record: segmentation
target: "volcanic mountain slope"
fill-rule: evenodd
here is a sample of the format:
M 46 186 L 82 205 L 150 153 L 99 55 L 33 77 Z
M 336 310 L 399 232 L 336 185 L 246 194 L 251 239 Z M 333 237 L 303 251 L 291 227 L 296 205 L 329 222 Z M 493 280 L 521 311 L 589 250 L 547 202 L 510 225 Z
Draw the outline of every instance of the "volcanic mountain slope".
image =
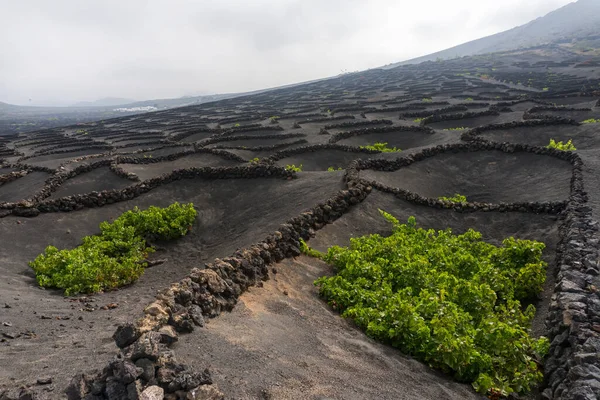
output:
M 567 48 L 589 51 L 599 47 L 600 33 L 598 29 L 600 25 L 600 3 L 596 0 L 578 0 L 524 25 L 502 32 L 472 41 L 434 53 L 398 63 L 390 64 L 384 68 L 392 68 L 400 65 L 413 64 L 441 59 L 446 59 L 530 48 L 536 46 L 553 44 Z
M 544 398 L 591 399 L 599 395 L 598 359 L 600 310 L 596 221 L 600 213 L 600 124 L 589 121 L 600 119 L 600 79 L 593 57 L 585 64 L 552 47 L 486 57 L 469 58 L 346 75 L 314 83 L 200 105 L 10 136 L 0 140 L 0 275 L 0 399 L 24 398 L 32 392 L 41 398 L 62 398 L 68 385 L 71 399 L 135 398 L 145 386 L 160 385 L 170 399 L 183 398 L 198 385 L 204 390 L 222 390 L 227 398 L 258 399 L 479 399 L 470 386 L 458 383 L 390 347 L 374 342 L 330 309 L 318 296 L 312 280 L 334 273 L 328 264 L 300 255 L 298 239 L 303 238 L 318 250 L 348 243 L 349 238 L 369 233 L 387 234 L 391 230 L 377 212 L 381 208 L 403 220 L 414 215 L 421 226 L 462 232 L 473 227 L 494 244 L 508 236 L 545 241 L 548 272 L 544 293 L 538 304 L 532 332 L 551 337 L 552 347 L 545 364 Z M 76 246 L 84 235 L 98 233 L 98 224 L 136 206 L 167 205 L 175 201 L 194 203 L 199 215 L 189 235 L 176 242 L 162 245 L 152 258 L 155 262 L 135 284 L 115 291 L 89 296 L 64 297 L 56 290 L 40 290 L 27 263 L 51 244 L 63 249 Z M 145 317 L 138 327 L 159 329 L 155 317 L 170 313 L 165 321 L 188 333 L 161 330 L 175 344 L 157 346 L 151 334 L 141 336 L 133 324 Z M 146 352 L 142 375 L 126 373 L 130 351 L 115 359 L 117 344 Z M 545 149 L 550 139 L 574 141 L 576 153 Z M 459 192 L 471 202 L 453 205 L 436 200 Z M 389 154 L 363 147 L 384 142 L 403 151 Z M 299 173 L 284 169 L 291 164 L 303 167 Z M 104 370 L 99 376 L 80 373 Z

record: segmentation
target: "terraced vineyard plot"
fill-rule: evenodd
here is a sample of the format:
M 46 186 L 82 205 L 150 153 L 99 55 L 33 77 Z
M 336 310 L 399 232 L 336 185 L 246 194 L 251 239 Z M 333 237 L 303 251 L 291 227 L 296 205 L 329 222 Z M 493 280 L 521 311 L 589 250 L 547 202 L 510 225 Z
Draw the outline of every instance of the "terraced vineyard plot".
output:
M 576 120 L 574 121 L 578 122 L 582 122 L 591 119 L 600 119 L 600 108 L 599 110 L 585 111 L 563 111 L 559 110 L 555 111 L 540 111 L 539 114 L 550 117 L 555 116 Z
M 396 147 L 405 150 L 410 148 L 421 147 L 436 144 L 436 140 L 442 139 L 435 134 L 430 134 L 425 132 L 413 131 L 398 131 L 396 132 L 374 133 L 358 135 L 343 139 L 337 142 L 337 144 L 360 147 L 361 146 L 373 145 L 375 143 L 388 143 L 388 147 Z
M 330 149 L 321 149 L 314 151 L 308 151 L 303 153 L 297 154 L 283 158 L 277 161 L 276 164 L 283 167 L 287 165 L 302 165 L 302 171 L 326 171 L 330 168 L 336 170 L 339 168 L 345 169 L 349 162 L 358 158 L 365 158 L 377 156 L 375 154 L 370 154 L 354 152 L 348 152 L 340 150 Z
M 134 145 L 129 145 L 125 147 L 121 147 L 114 150 L 114 153 L 120 154 L 124 154 L 143 151 L 150 149 L 154 147 L 159 147 L 155 144 L 153 145 L 143 144 L 136 144 Z
M 527 101 L 523 102 L 521 102 L 509 106 L 512 110 L 520 112 L 523 112 L 528 110 L 539 105 L 539 104 L 533 102 Z
M 480 151 L 482 152 L 446 153 L 422 160 L 393 172 L 365 170 L 360 173 L 361 178 L 378 182 L 387 186 L 409 190 L 423 196 L 436 199 L 443 196 L 451 196 L 456 193 L 465 195 L 468 201 L 490 203 L 509 203 L 539 201 L 565 201 L 569 198 L 572 166 L 567 162 L 550 157 L 526 153 L 516 153 L 510 154 L 497 151 Z
M 215 133 L 211 131 L 201 131 L 201 132 L 190 134 L 192 135 L 187 136 L 180 140 L 181 143 L 191 143 L 205 139 L 207 139 L 212 136 Z
M 533 333 L 537 336 L 547 334 L 544 324 L 555 281 L 556 266 L 555 259 L 555 252 L 560 239 L 558 229 L 560 220 L 557 216 L 516 212 L 508 213 L 493 212 L 457 213 L 447 210 L 437 210 L 426 206 L 416 205 L 388 194 L 375 190 L 365 201 L 338 220 L 320 230 L 308 243 L 312 248 L 323 252 L 333 245 L 348 246 L 350 238 L 373 234 L 390 235 L 392 226 L 381 216 L 379 209 L 394 214 L 400 220 L 405 220 L 414 215 L 420 227 L 442 230 L 450 227 L 455 234 L 460 234 L 472 229 L 482 233 L 484 241 L 500 246 L 503 239 L 510 236 L 517 238 L 540 241 L 547 245 L 542 256 L 548 264 L 544 291 L 540 299 L 536 304 L 537 312 L 533 322 Z
M 223 167 L 239 165 L 240 163 L 235 161 L 226 159 L 217 155 L 200 153 L 185 156 L 172 161 L 163 161 L 155 163 L 145 164 L 119 164 L 124 170 L 136 174 L 142 180 L 150 179 L 174 170 L 195 167 Z
M 136 157 L 143 158 L 144 156 L 149 157 L 154 157 L 154 158 L 166 156 L 173 154 L 178 154 L 182 152 L 189 151 L 193 150 L 193 146 L 170 146 L 162 147 L 161 145 L 155 146 L 149 146 L 153 149 L 134 154 L 133 156 Z
M 211 322 L 209 329 L 197 331 L 178 344 L 185 363 L 194 363 L 193 352 L 200 351 L 212 360 L 215 381 L 221 389 L 236 398 L 267 396 L 276 399 L 322 399 L 326 398 L 361 399 L 424 399 L 473 400 L 481 398 L 466 387 L 451 380 L 393 349 L 375 342 L 324 306 L 313 283 L 314 279 L 331 273 L 330 267 L 321 261 L 302 256 L 293 260 L 286 260 L 276 266 L 277 272 L 260 288 L 252 289 L 241 296 L 240 301 L 234 310 Z M 332 384 L 344 381 L 345 385 Z M 407 386 L 406 381 L 415 383 Z
M 426 125 L 434 129 L 444 129 L 453 128 L 459 126 L 470 128 L 492 124 L 516 121 L 520 121 L 522 116 L 520 113 L 511 113 L 507 114 L 503 114 L 496 116 L 487 116 L 472 118 L 465 118 L 431 123 Z
M 551 105 L 555 99 L 596 109 L 597 93 L 587 91 L 596 74 L 584 68 L 568 74 L 574 61 L 553 47 L 543 50 L 500 53 L 493 58 L 465 58 L 368 71 L 211 103 L 8 137 L 0 147 L 1 168 L 23 170 L 37 166 L 47 167 L 38 187 L 20 192 L 10 188 L 26 177 L 0 186 L 0 194 L 8 194 L 17 201 L 38 193 L 52 196 L 29 203 L 1 205 L 0 228 L 0 293 L 11 308 L 2 308 L 12 326 L 0 326 L 0 344 L 12 363 L 0 363 L 0 392 L 27 384 L 42 397 L 60 398 L 75 373 L 104 368 L 120 346 L 158 346 L 156 355 L 149 355 L 148 374 L 136 379 L 144 387 L 157 383 L 171 397 L 192 395 L 208 366 L 214 382 L 229 398 L 388 398 L 477 399 L 473 389 L 369 339 L 318 299 L 312 280 L 335 271 L 320 261 L 300 256 L 301 238 L 320 251 L 334 244 L 347 244 L 348 237 L 372 233 L 388 234 L 390 227 L 377 212 L 381 208 L 404 220 L 413 215 L 422 227 L 453 228 L 458 234 L 475 227 L 493 244 L 508 236 L 545 241 L 544 259 L 549 263 L 546 286 L 533 325 L 533 333 L 548 335 L 554 344 L 543 362 L 547 380 L 540 388 L 547 398 L 595 398 L 591 350 L 597 343 L 597 335 L 588 322 L 598 319 L 594 287 L 600 287 L 596 228 L 591 218 L 600 197 L 595 177 L 600 174 L 596 161 L 600 144 L 597 124 L 575 126 L 556 119 L 564 111 Z M 177 243 L 155 243 L 160 250 L 151 256 L 154 263 L 133 286 L 87 298 L 67 299 L 37 288 L 27 264 L 50 243 L 62 247 L 76 247 L 82 236 L 97 232 L 97 225 L 134 206 L 167 205 L 175 201 L 195 203 L 199 216 L 189 235 Z M 514 74 L 520 81 L 531 72 L 545 78 L 548 72 L 539 59 L 562 59 L 560 81 L 548 90 L 535 90 L 485 79 L 487 72 Z M 104 398 L 118 398 L 131 382 L 117 373 L 114 377 L 91 376 Z M 398 119 L 400 113 L 436 112 L 446 115 L 460 113 L 456 119 L 419 126 L 412 118 Z M 514 144 L 523 143 L 544 147 L 552 140 L 573 141 L 578 150 L 566 153 Z M 403 151 L 391 153 L 370 153 L 359 147 L 386 143 Z M 55 146 L 83 150 L 30 157 L 35 151 Z M 35 383 L 42 371 L 53 377 L 53 391 Z M 63 181 L 70 172 L 88 163 L 97 168 Z M 466 195 L 468 203 L 450 203 L 436 198 Z M 381 115 L 390 115 L 385 125 L 373 126 L 367 122 Z M 165 363 L 167 350 L 188 364 Z M 129 370 L 129 361 L 117 361 L 109 370 Z M 92 382 L 75 382 L 84 398 Z M 130 324 L 161 333 L 140 335 Z M 120 178 L 134 171 L 143 182 Z M 198 321 L 222 315 L 203 328 Z M 303 165 L 297 174 L 281 167 Z M 117 340 L 110 339 L 118 324 Z M 101 156 L 85 158 L 86 151 Z M 82 148 L 100 143 L 102 148 Z M 481 129 L 458 129 L 483 125 Z
M 586 107 L 592 106 L 594 102 L 598 100 L 598 97 L 584 96 L 579 97 L 570 97 L 550 98 L 545 101 L 558 105 L 562 105 L 575 106 L 575 105 L 583 107 L 588 106 Z
M 50 174 L 43 172 L 34 171 L 21 178 L 18 179 L 0 186 L 0 202 L 17 202 L 22 200 L 29 199 L 41 191 L 47 178 L 50 177 Z
M 577 126 L 571 125 L 554 125 L 531 127 L 520 127 L 509 129 L 494 129 L 483 132 L 478 136 L 483 139 L 498 142 L 520 143 L 542 147 L 549 145 L 551 139 L 566 142 L 571 139 L 577 148 L 582 150 L 600 148 L 600 136 L 597 135 L 598 129 L 594 126 L 595 124 Z
M 315 237 L 309 240 L 308 244 L 313 248 L 323 252 L 332 245 L 347 246 L 350 238 L 373 234 L 378 234 L 386 236 L 391 233 L 391 226 L 379 213 L 380 209 L 392 214 L 401 220 L 407 220 L 411 215 L 417 219 L 419 226 L 440 230 L 451 228 L 456 234 L 463 233 L 470 228 L 481 232 L 485 241 L 498 245 L 503 238 L 510 236 L 526 239 L 537 240 L 546 243 L 545 258 L 549 263 L 553 263 L 554 251 L 559 239 L 557 230 L 559 220 L 558 216 L 526 213 L 479 212 L 471 213 L 457 213 L 450 210 L 441 210 L 408 202 L 397 198 L 391 194 L 374 190 L 365 201 L 331 224 L 318 231 Z
M 104 153 L 106 150 L 96 149 L 83 149 L 73 152 L 52 154 L 28 158 L 24 163 L 37 166 L 45 167 L 53 169 L 57 168 L 63 163 L 78 157 L 87 155 Z
M 54 380 L 68 382 L 75 373 L 89 366 L 88 352 L 92 347 L 97 361 L 104 362 L 112 358 L 114 343 L 108 339 L 114 330 L 113 322 L 106 323 L 108 317 L 126 321 L 117 315 L 138 315 L 154 296 L 156 290 L 182 278 L 191 268 L 248 245 L 278 228 L 280 222 L 296 215 L 338 190 L 340 178 L 325 173 L 313 179 L 298 179 L 291 181 L 275 179 L 212 180 L 185 180 L 171 183 L 130 201 L 69 213 L 49 213 L 16 225 L 16 218 L 0 219 L 0 234 L 12 240 L 0 242 L 3 278 L 0 282 L 0 291 L 20 300 L 7 300 L 12 306 L 4 315 L 15 321 L 16 315 L 21 314 L 20 319 L 8 331 L 6 326 L 3 331 L 14 333 L 32 331 L 38 335 L 35 341 L 20 339 L 3 349 L 3 355 L 13 359 L 8 369 L 4 363 L 0 369 L 0 378 L 3 382 L 12 378 L 34 377 L 40 365 L 61 365 L 60 370 L 53 372 Z M 173 201 L 192 201 L 198 210 L 198 217 L 190 234 L 176 242 L 160 244 L 164 249 L 153 254 L 152 258 L 166 261 L 147 270 L 136 284 L 116 291 L 95 296 L 95 301 L 87 304 L 98 311 L 82 313 L 84 320 L 69 317 L 81 314 L 80 308 L 87 308 L 86 303 L 72 302 L 49 290 L 41 291 L 34 282 L 33 275 L 27 264 L 49 244 L 62 248 L 76 247 L 83 236 L 97 233 L 99 222 L 112 219 L 135 206 L 145 208 L 151 205 L 167 206 Z M 120 305 L 115 310 L 103 311 L 98 308 L 113 303 Z M 14 248 L 22 249 L 16 255 Z
M 133 182 L 117 175 L 107 167 L 101 167 L 93 170 L 89 172 L 78 175 L 64 182 L 50 197 L 55 198 L 89 193 L 95 191 L 122 189 L 132 184 Z
M 277 146 L 281 145 L 281 147 L 287 146 L 296 142 L 303 139 L 301 136 L 297 138 L 279 139 L 275 138 L 265 139 L 249 139 L 231 140 L 214 143 L 206 146 L 206 147 L 211 148 L 250 148 L 273 146 Z

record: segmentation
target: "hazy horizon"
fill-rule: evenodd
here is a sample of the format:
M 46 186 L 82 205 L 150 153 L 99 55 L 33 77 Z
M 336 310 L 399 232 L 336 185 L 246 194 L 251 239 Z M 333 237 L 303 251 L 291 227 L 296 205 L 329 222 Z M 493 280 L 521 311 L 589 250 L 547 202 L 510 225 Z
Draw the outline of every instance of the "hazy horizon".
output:
M 319 2 L 315 0 L 259 0 L 250 4 L 238 1 L 171 1 L 131 0 L 127 2 L 108 1 L 92 3 L 65 0 L 16 2 L 1 0 L 3 12 L 0 16 L 0 42 L 3 52 L 0 68 L 0 101 L 13 104 L 59 106 L 106 98 L 144 100 L 206 94 L 245 92 L 334 76 L 344 71 L 365 70 L 425 55 L 518 26 L 574 1 L 570 0 L 532 0 L 525 4 L 518 0 L 496 1 L 458 0 L 452 3 L 436 0 L 406 3 L 389 0 L 373 0 L 367 3 L 357 0 Z

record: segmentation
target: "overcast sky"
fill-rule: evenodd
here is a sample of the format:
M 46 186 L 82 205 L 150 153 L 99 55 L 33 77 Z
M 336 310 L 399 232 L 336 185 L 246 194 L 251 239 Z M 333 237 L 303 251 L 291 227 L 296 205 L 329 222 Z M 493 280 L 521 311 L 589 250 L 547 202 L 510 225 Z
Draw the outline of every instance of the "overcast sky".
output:
M 0 0 L 0 101 L 16 104 L 61 105 L 107 97 L 121 97 L 140 100 L 212 93 L 241 92 L 336 75 L 343 71 L 362 70 L 427 54 L 520 25 L 569 3 L 574 0 L 248 0 L 244 1 L 224 0 Z

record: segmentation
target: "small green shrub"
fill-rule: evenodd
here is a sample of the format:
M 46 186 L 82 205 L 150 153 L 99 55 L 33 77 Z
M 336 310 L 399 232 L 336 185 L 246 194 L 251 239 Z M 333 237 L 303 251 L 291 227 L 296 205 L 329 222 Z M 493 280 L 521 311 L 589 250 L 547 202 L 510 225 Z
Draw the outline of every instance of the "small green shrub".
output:
M 422 102 L 426 103 L 430 103 L 433 102 L 432 98 L 424 98 L 423 97 Z
M 465 127 L 456 127 L 454 128 L 446 128 L 442 130 L 444 131 L 455 131 L 469 129 Z
M 413 120 L 413 122 L 418 123 L 420 123 L 426 119 L 430 117 L 423 117 L 421 118 L 417 118 Z
M 465 203 L 468 201 L 467 200 L 466 196 L 456 193 L 455 192 L 454 196 L 448 197 L 438 197 L 438 200 L 454 203 Z
M 549 91 L 549 88 L 548 87 L 544 87 L 542 90 L 545 92 Z
M 192 203 L 183 205 L 175 203 L 166 208 L 152 207 L 142 211 L 137 208 L 124 213 L 113 222 L 102 222 L 100 226 L 101 234 L 84 237 L 82 245 L 70 250 L 59 250 L 53 246 L 47 246 L 45 252 L 29 263 L 36 275 L 39 286 L 63 289 L 66 296 L 81 293 L 93 293 L 112 289 L 135 282 L 142 275 L 146 265 L 145 260 L 147 255 L 154 250 L 146 244 L 146 238 L 154 238 L 162 240 L 170 240 L 186 235 L 197 215 Z
M 551 139 L 549 145 L 545 147 L 550 148 L 552 148 L 563 151 L 575 151 L 576 149 L 574 145 L 573 144 L 571 139 L 565 143 L 561 142 L 563 141 L 558 141 L 558 142 L 553 139 Z
M 294 172 L 301 172 L 303 167 L 303 165 L 301 164 L 298 166 L 296 166 L 292 164 L 293 165 L 286 165 L 285 168 L 286 170 Z
M 237 123 L 233 126 L 235 127 L 239 127 L 242 126 L 238 123 Z
M 342 167 L 338 167 L 337 170 L 335 167 L 331 166 L 332 167 L 328 167 L 327 171 L 329 172 L 342 171 L 343 169 Z
M 260 162 L 260 158 L 256 157 L 250 160 L 249 161 L 250 164 L 258 164 Z
M 539 361 L 548 352 L 549 340 L 543 337 L 536 339 L 531 336 L 529 327 L 535 312 L 533 304 L 523 309 L 520 302 L 540 294 L 546 277 L 546 264 L 542 259 L 544 243 L 508 238 L 498 247 L 483 241 L 480 233 L 470 230 L 460 235 L 453 235 L 451 230 L 437 231 L 418 228 L 414 217 L 410 217 L 407 224 L 401 224 L 391 215 L 381 211 L 382 215 L 393 224 L 393 233 L 389 236 L 372 235 L 350 239 L 350 246 L 346 248 L 336 246 L 329 248 L 323 259 L 335 267 L 337 274 L 331 277 L 322 277 L 315 282 L 322 296 L 345 317 L 350 318 L 371 337 L 387 343 L 465 382 L 471 382 L 477 391 L 494 396 L 506 396 L 513 392 L 526 393 L 543 379 Z
M 469 97 L 470 98 L 466 98 L 465 101 L 469 102 L 473 102 L 475 100 L 473 98 Z
M 582 121 L 582 124 L 591 124 L 600 123 L 600 119 L 595 119 L 591 118 L 593 119 L 589 119 Z
M 318 251 L 313 249 L 302 239 L 300 239 L 300 249 L 301 253 L 311 257 L 322 259 L 324 256 L 324 254 Z
M 395 147 L 389 148 L 391 147 L 387 147 L 387 142 L 383 143 L 379 142 L 377 142 L 372 145 L 360 146 L 361 149 L 373 150 L 385 153 L 397 152 L 401 152 L 401 149 Z

